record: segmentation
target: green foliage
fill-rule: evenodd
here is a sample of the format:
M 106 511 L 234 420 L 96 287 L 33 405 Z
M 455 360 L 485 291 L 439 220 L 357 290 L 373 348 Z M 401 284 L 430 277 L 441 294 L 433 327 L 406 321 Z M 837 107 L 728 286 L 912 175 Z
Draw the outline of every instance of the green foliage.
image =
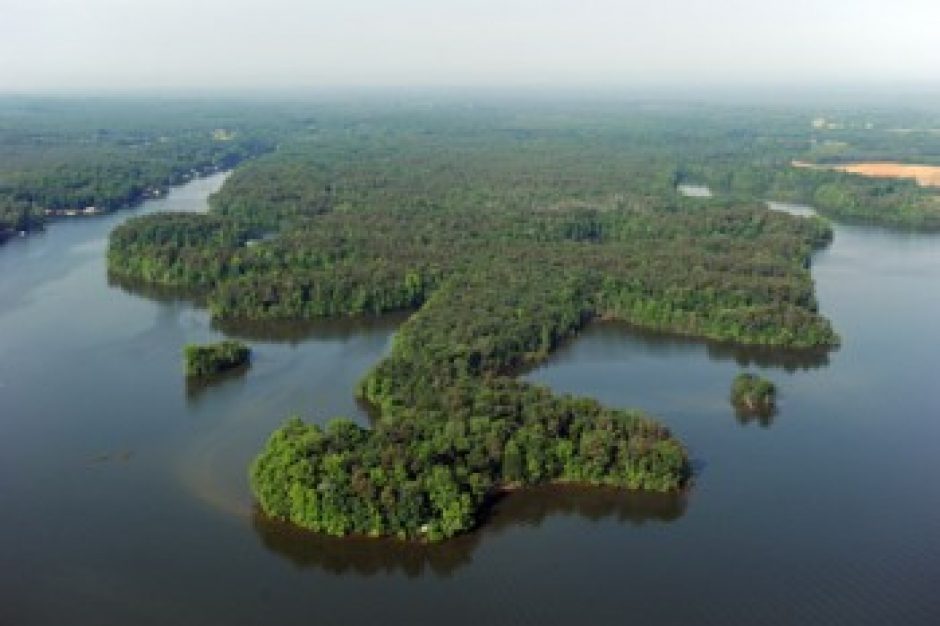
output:
M 184 367 L 187 377 L 206 377 L 216 375 L 248 364 L 250 357 L 250 349 L 245 345 L 236 341 L 227 340 L 215 343 L 203 345 L 189 344 L 184 347 Z
M 731 390 L 731 399 L 733 404 L 740 409 L 751 411 L 761 411 L 773 409 L 776 398 L 776 387 L 770 380 L 751 373 L 741 373 L 735 377 Z

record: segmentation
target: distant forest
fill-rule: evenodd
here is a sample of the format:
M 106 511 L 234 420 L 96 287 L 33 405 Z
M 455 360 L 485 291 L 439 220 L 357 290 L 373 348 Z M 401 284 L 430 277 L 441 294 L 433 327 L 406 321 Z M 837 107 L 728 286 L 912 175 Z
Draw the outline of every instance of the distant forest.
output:
M 930 111 L 835 108 L 824 113 L 807 108 L 624 104 L 485 103 L 474 106 L 454 102 L 382 104 L 367 100 L 342 102 L 103 99 L 56 99 L 0 97 L 0 240 L 16 232 L 40 229 L 50 217 L 107 212 L 165 193 L 169 186 L 220 169 L 228 169 L 247 159 L 272 150 L 279 144 L 295 145 L 343 132 L 350 146 L 369 151 L 410 129 L 418 135 L 439 134 L 463 142 L 479 131 L 493 139 L 514 139 L 531 152 L 537 142 L 595 142 L 593 157 L 612 155 L 632 188 L 685 182 L 705 184 L 722 196 L 756 200 L 787 200 L 810 204 L 831 218 L 907 229 L 940 230 L 940 202 L 936 189 L 925 189 L 908 180 L 878 180 L 850 174 L 790 167 L 793 160 L 824 163 L 882 160 L 940 165 L 940 115 Z M 334 149 L 342 146 L 331 139 L 324 144 Z M 359 145 L 367 139 L 378 143 L 372 146 Z

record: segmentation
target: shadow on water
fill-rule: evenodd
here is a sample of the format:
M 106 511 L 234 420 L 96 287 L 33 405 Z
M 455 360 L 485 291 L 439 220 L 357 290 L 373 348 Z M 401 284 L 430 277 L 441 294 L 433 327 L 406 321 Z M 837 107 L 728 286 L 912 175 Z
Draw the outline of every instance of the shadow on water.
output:
M 230 370 L 208 377 L 199 377 L 187 376 L 185 379 L 185 391 L 187 403 L 191 405 L 197 404 L 201 396 L 206 392 L 210 390 L 224 385 L 229 386 L 238 382 L 243 382 L 245 376 L 250 368 L 250 363 L 246 363 Z
M 366 315 L 332 318 L 320 318 L 305 320 L 261 320 L 211 321 L 212 328 L 228 336 L 250 341 L 296 344 L 310 340 L 346 340 L 368 332 L 397 329 L 411 314 L 410 310 L 376 315 Z
M 591 321 L 592 332 L 611 333 L 630 340 L 649 354 L 665 354 L 704 346 L 710 359 L 714 361 L 734 361 L 740 366 L 778 367 L 790 372 L 820 368 L 829 365 L 829 349 L 787 349 L 757 346 L 742 346 L 738 344 L 701 339 L 667 332 L 651 330 L 623 322 L 607 320 Z M 413 311 L 400 311 L 376 315 L 364 315 L 335 318 L 319 318 L 304 320 L 211 320 L 212 328 L 228 336 L 248 341 L 297 344 L 310 340 L 348 339 L 366 331 L 395 329 L 411 315 Z M 144 297 L 159 302 L 192 301 L 196 306 L 205 307 L 205 293 L 170 287 L 155 286 L 109 275 L 108 284 L 130 294 Z M 553 356 L 563 352 L 578 340 L 578 334 L 565 341 L 552 352 Z M 543 364 L 538 364 L 514 373 L 523 375 Z
M 768 428 L 773 425 L 774 421 L 778 414 L 777 406 L 753 408 L 735 405 L 734 412 L 738 423 L 742 426 L 748 426 L 752 424 L 756 424 L 763 428 Z
M 739 424 L 743 426 L 747 426 L 753 424 L 757 424 L 762 428 L 768 428 L 773 425 L 777 412 L 775 410 L 757 413 L 748 411 L 742 411 L 736 408 L 735 416 Z
M 745 347 L 724 343 L 706 343 L 708 357 L 714 361 L 733 361 L 741 367 L 755 366 L 765 368 L 775 367 L 783 369 L 788 372 L 811 370 L 827 367 L 829 363 L 829 349 L 793 349 L 785 350 L 777 348 L 759 347 Z
M 590 323 L 590 333 L 610 339 L 610 343 L 621 354 L 630 354 L 631 349 L 650 355 L 666 356 L 704 348 L 709 359 L 713 361 L 732 361 L 741 367 L 781 368 L 788 372 L 823 368 L 829 365 L 830 348 L 796 349 L 786 349 L 762 346 L 747 346 L 692 337 L 661 331 L 651 330 L 615 320 L 597 320 Z M 575 346 L 582 331 L 565 342 L 549 356 L 548 362 Z
M 269 519 L 255 508 L 252 517 L 252 525 L 266 549 L 287 559 L 299 568 L 314 568 L 338 575 L 351 573 L 367 576 L 400 572 L 413 578 L 432 573 L 444 578 L 472 562 L 473 553 L 486 540 L 517 526 L 536 528 L 552 517 L 575 515 L 592 523 L 607 519 L 639 525 L 651 522 L 668 523 L 683 517 L 687 506 L 687 495 L 683 493 L 666 494 L 628 491 L 602 487 L 565 486 L 557 485 L 531 488 L 504 496 L 494 503 L 484 516 L 477 530 L 437 544 L 412 543 L 388 539 L 350 538 L 335 538 L 305 531 L 289 524 Z
M 160 303 L 190 302 L 199 307 L 206 307 L 206 293 L 196 290 L 148 283 L 116 275 L 109 271 L 107 275 L 107 283 L 109 287 L 118 289 L 130 295 L 141 297 Z
M 376 315 L 366 314 L 354 316 L 297 320 L 285 319 L 259 320 L 210 320 L 212 329 L 234 338 L 258 342 L 297 344 L 311 340 L 346 340 L 371 331 L 394 330 L 410 316 L 413 311 L 395 311 Z M 143 297 L 155 302 L 164 303 L 189 302 L 200 308 L 207 308 L 207 293 L 200 290 L 169 286 L 161 286 L 117 276 L 109 272 L 107 277 L 109 286 L 134 296 Z

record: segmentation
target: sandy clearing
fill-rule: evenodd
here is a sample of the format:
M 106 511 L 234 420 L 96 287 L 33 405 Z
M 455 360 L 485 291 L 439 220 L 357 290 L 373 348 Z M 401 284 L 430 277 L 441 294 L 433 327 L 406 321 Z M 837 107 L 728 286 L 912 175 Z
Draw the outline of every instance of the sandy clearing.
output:
M 822 165 L 799 161 L 792 161 L 792 166 L 817 169 L 831 169 L 865 176 L 883 178 L 913 178 L 922 186 L 940 187 L 940 166 L 895 163 L 891 162 L 865 162 L 836 165 Z

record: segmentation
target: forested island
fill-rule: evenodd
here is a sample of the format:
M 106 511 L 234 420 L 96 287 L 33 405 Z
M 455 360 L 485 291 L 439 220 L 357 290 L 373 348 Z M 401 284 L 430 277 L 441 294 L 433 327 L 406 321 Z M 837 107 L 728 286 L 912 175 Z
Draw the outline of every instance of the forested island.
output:
M 777 390 L 773 382 L 767 379 L 752 373 L 741 373 L 735 377 L 731 389 L 731 401 L 738 410 L 744 413 L 762 414 L 772 412 L 775 407 Z
M 249 365 L 251 351 L 245 344 L 232 340 L 223 341 L 209 344 L 189 344 L 184 347 L 184 369 L 187 377 L 204 379 Z
M 208 215 L 154 215 L 130 220 L 112 233 L 107 260 L 113 279 L 174 287 L 204 297 L 215 320 L 280 320 L 416 311 L 397 331 L 390 354 L 360 382 L 357 394 L 374 408 L 377 420 L 370 430 L 341 419 L 322 427 L 293 419 L 275 432 L 251 468 L 251 486 L 265 514 L 319 532 L 437 541 L 471 529 L 494 497 L 525 485 L 567 482 L 660 491 L 681 489 L 690 476 L 687 453 L 665 427 L 640 413 L 605 408 L 593 400 L 560 395 L 516 378 L 593 319 L 614 319 L 664 331 L 739 343 L 797 349 L 835 347 L 839 338 L 818 310 L 808 269 L 810 253 L 832 239 L 828 223 L 766 211 L 761 203 L 734 198 L 686 199 L 675 192 L 676 173 L 631 144 L 632 132 L 578 126 L 507 131 L 454 117 L 436 123 L 418 119 L 362 123 L 354 133 L 326 128 L 238 168 L 214 197 Z

